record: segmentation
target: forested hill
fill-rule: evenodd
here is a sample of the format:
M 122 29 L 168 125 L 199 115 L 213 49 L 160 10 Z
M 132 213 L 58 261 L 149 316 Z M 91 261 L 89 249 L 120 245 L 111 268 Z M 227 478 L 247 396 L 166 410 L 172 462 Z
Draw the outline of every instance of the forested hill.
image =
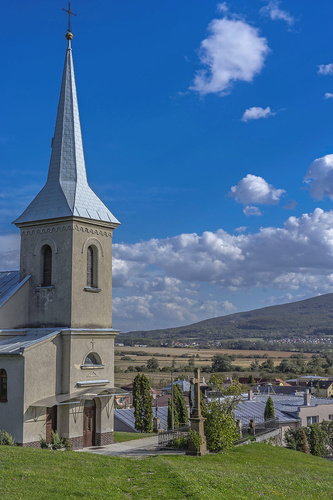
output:
M 176 341 L 197 340 L 213 341 L 221 339 L 243 339 L 252 338 L 269 339 L 290 337 L 294 338 L 310 336 L 312 337 L 333 336 L 333 294 L 326 294 L 320 296 L 296 302 L 262 308 L 251 311 L 233 314 L 209 319 L 186 326 L 174 328 L 145 331 L 138 331 L 121 334 L 117 340 L 121 342 L 132 339 L 138 342 L 141 341 L 146 343 L 150 340 L 157 341 L 178 340 Z

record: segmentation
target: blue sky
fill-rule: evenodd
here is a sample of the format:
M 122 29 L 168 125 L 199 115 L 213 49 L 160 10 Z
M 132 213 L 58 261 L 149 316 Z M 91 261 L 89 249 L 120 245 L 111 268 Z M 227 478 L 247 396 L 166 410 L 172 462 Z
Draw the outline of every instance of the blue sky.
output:
M 71 8 L 78 15 L 72 19 L 73 51 L 85 155 L 90 185 L 123 224 L 114 232 L 114 327 L 124 331 L 176 326 L 215 316 L 301 299 L 333 291 L 333 3 L 328 0 L 315 4 L 311 0 L 276 1 L 262 0 L 219 2 L 207 0 L 117 0 L 94 2 L 72 0 Z M 67 16 L 62 10 L 67 4 L 58 0 L 36 1 L 14 0 L 3 5 L 0 35 L 2 50 L 0 145 L 0 270 L 19 268 L 19 232 L 10 222 L 20 214 L 45 183 L 48 167 L 66 45 Z

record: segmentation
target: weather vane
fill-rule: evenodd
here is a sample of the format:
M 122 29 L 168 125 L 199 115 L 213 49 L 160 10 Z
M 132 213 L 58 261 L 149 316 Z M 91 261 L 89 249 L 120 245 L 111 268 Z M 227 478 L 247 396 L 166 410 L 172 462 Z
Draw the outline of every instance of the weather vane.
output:
M 78 16 L 73 12 L 71 11 L 70 4 L 70 0 L 68 3 L 68 10 L 64 8 L 62 10 L 66 12 L 68 15 L 68 27 L 67 31 L 70 32 L 71 32 L 71 15 L 74 16 Z

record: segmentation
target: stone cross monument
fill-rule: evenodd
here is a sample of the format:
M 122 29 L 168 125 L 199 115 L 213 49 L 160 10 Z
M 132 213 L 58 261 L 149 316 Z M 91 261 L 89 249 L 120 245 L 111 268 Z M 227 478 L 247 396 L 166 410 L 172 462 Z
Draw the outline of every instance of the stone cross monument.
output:
M 187 455 L 194 455 L 201 456 L 207 453 L 206 440 L 204 432 L 204 422 L 205 420 L 202 416 L 201 411 L 201 407 L 200 374 L 200 370 L 198 367 L 195 372 L 195 376 L 193 382 L 195 387 L 194 392 L 194 406 L 191 419 L 190 417 L 191 427 L 192 430 L 198 432 L 201 437 L 202 441 L 200 446 L 197 450 L 191 443 L 187 452 Z

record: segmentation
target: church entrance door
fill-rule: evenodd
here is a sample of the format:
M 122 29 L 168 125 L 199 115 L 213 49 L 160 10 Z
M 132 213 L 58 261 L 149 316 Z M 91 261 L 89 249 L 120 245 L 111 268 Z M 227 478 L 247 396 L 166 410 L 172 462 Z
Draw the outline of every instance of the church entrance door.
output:
M 52 406 L 54 407 L 48 407 L 46 410 L 46 440 L 48 443 L 51 442 L 51 432 L 53 429 L 54 433 L 57 429 L 57 406 Z
M 96 408 L 94 399 L 85 401 L 83 416 L 83 446 L 86 447 L 95 446 L 95 432 L 96 412 Z

